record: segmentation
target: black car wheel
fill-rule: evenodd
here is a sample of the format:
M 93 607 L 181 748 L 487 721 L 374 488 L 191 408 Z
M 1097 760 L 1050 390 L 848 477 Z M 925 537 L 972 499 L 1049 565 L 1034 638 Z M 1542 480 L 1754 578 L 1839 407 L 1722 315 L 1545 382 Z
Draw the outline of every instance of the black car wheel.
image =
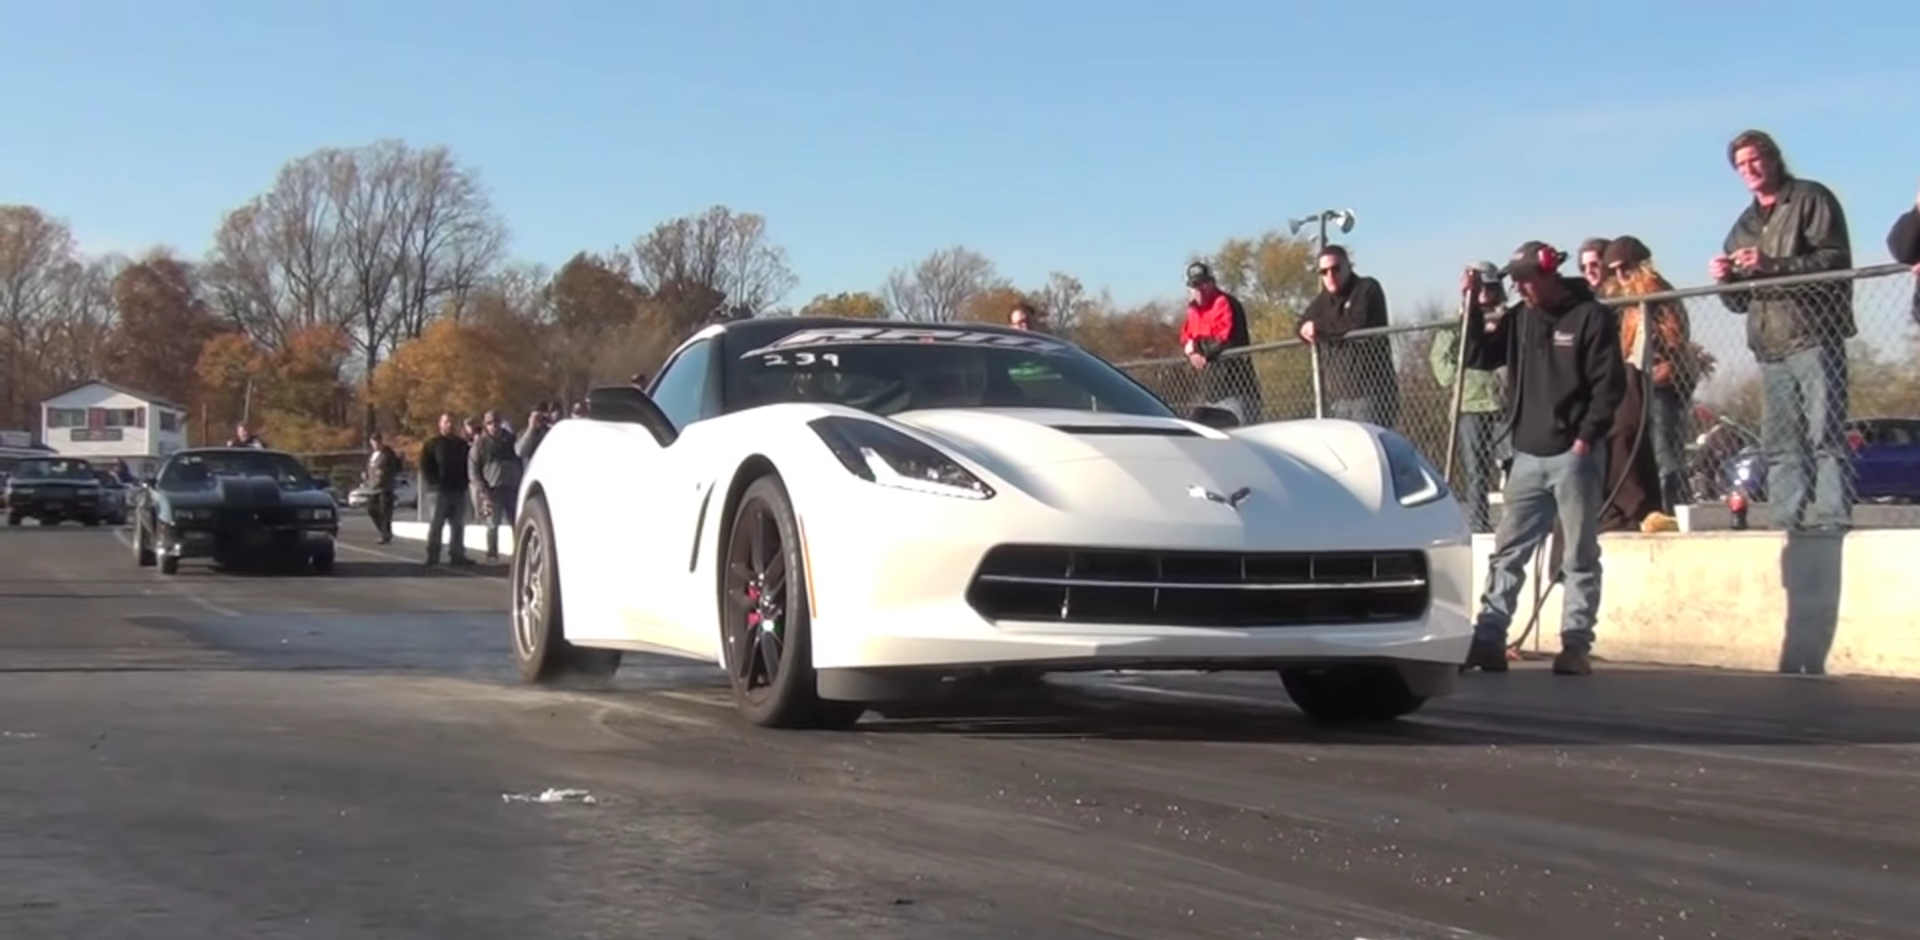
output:
M 8 514 L 8 525 L 12 527 L 18 527 L 21 523 L 23 517 L 18 514 Z
M 169 575 L 174 575 L 178 573 L 180 562 L 179 556 L 168 555 L 159 559 L 159 569 L 162 574 Z
M 823 700 L 817 696 L 817 677 L 812 665 L 808 596 L 797 524 L 787 492 L 777 476 L 769 475 L 755 480 L 743 493 L 728 533 L 721 577 L 721 636 L 723 651 L 737 709 L 753 724 L 776 728 L 845 728 L 854 726 L 867 709 L 862 703 Z
M 529 500 L 517 524 L 510 570 L 512 642 L 515 660 L 522 681 L 540 685 L 556 685 L 583 680 L 603 682 L 615 675 L 623 657 L 620 651 L 572 646 L 564 638 L 564 621 L 554 529 L 544 497 L 537 495 Z
M 1311 721 L 1324 724 L 1370 723 L 1394 720 L 1415 712 L 1425 705 L 1426 699 L 1413 693 L 1405 678 L 1391 666 L 1339 664 L 1322 667 L 1293 667 L 1279 670 L 1286 693 Z
M 311 562 L 315 573 L 325 575 L 333 572 L 335 564 L 336 548 L 331 544 L 318 550 L 312 555 Z

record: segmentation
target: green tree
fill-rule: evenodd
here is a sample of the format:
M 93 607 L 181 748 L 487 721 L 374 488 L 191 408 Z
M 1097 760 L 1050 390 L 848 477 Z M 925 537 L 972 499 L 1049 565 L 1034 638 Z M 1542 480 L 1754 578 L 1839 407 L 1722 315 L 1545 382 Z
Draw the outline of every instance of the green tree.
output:
M 1300 316 L 1320 290 L 1313 266 L 1314 247 L 1306 240 L 1270 230 L 1255 237 L 1227 239 L 1210 257 L 1197 258 L 1209 264 L 1222 288 L 1240 299 L 1247 310 L 1252 341 L 1257 345 L 1296 338 Z M 1303 345 L 1252 354 L 1265 400 L 1268 419 L 1302 418 L 1314 415 L 1310 350 Z
M 802 316 L 819 316 L 870 319 L 885 319 L 889 312 L 884 300 L 875 294 L 863 291 L 847 292 L 843 291 L 835 294 L 818 294 L 797 312 Z

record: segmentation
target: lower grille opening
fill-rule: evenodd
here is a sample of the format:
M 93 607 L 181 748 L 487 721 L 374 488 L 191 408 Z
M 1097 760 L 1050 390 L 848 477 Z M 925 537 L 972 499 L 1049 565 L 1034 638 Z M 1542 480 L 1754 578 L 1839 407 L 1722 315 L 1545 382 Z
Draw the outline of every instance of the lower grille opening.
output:
M 968 591 L 968 603 L 986 619 L 1092 624 L 1117 623 L 1177 626 L 1283 627 L 1408 621 L 1424 618 L 1429 602 L 1427 558 L 1421 551 L 1321 553 L 1229 553 L 1140 551 L 1004 545 L 989 552 Z

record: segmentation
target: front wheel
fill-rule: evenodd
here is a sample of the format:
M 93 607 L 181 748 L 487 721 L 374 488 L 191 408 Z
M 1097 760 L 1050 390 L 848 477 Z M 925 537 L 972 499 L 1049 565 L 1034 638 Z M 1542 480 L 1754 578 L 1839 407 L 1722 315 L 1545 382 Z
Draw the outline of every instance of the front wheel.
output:
M 754 725 L 777 728 L 847 728 L 855 724 L 866 710 L 864 704 L 822 700 L 817 693 L 817 676 L 812 665 L 810 611 L 797 524 L 788 494 L 777 476 L 767 475 L 748 485 L 734 514 L 726 544 L 721 603 L 723 651 L 737 709 Z
M 551 686 L 574 680 L 608 681 L 616 673 L 622 659 L 621 651 L 579 647 L 569 644 L 564 637 L 564 613 L 561 601 L 559 568 L 552 519 L 543 497 L 537 496 L 530 499 L 516 527 L 515 544 L 510 568 L 512 641 L 516 665 L 523 682 Z
M 1310 720 L 1325 724 L 1340 724 L 1390 721 L 1414 713 L 1426 704 L 1426 698 L 1415 694 L 1398 670 L 1390 666 L 1341 664 L 1337 665 L 1292 667 L 1279 670 L 1282 682 L 1290 698 Z

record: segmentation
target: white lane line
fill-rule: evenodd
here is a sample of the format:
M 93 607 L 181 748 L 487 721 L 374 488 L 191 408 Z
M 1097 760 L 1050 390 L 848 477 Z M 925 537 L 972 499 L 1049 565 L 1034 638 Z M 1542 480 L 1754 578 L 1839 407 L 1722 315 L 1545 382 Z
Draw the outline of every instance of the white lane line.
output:
M 238 612 L 201 596 L 196 592 L 170 579 L 166 576 L 155 575 L 160 585 L 169 592 L 220 616 L 235 618 L 243 616 Z M 135 546 L 124 528 L 115 528 L 112 535 L 131 552 Z

